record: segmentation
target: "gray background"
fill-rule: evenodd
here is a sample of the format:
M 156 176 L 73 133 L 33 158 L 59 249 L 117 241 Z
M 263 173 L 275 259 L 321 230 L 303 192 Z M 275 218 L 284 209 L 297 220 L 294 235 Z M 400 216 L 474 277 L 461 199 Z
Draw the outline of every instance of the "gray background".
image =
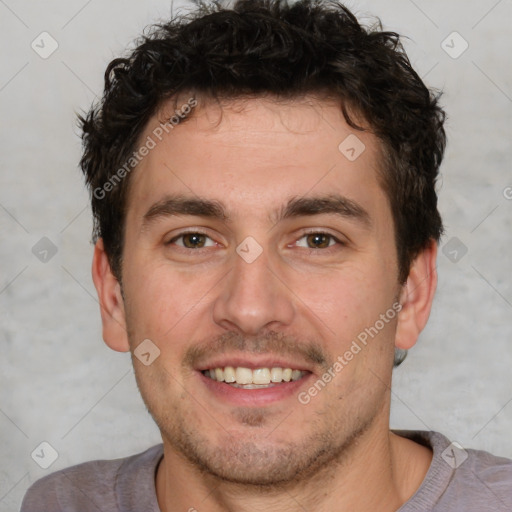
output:
M 53 470 L 90 459 L 123 457 L 159 442 L 159 435 L 137 392 L 128 355 L 112 352 L 102 343 L 99 309 L 90 275 L 92 248 L 89 242 L 91 225 L 88 197 L 76 165 L 81 153 L 74 113 L 86 108 L 101 91 L 104 68 L 149 23 L 166 17 L 171 11 L 170 1 L 56 0 L 43 2 L 0 0 L 0 31 L 2 54 L 0 73 L 0 171 L 0 256 L 1 382 L 0 403 L 0 512 L 16 510 L 28 485 Z M 447 230 L 438 261 L 440 282 L 430 322 L 408 359 L 395 373 L 391 427 L 439 430 L 466 447 L 475 447 L 512 457 L 512 360 L 511 217 L 512 177 L 510 171 L 512 94 L 511 37 L 512 2 L 508 0 L 434 1 L 352 1 L 348 3 L 360 17 L 381 16 L 385 27 L 410 36 L 405 45 L 416 69 L 429 85 L 443 89 L 449 141 L 440 187 L 440 206 Z M 58 459 L 46 470 L 38 466 L 30 454 L 45 440 L 58 452 Z M 58 43 L 58 49 L 45 60 L 30 47 L 33 40 L 41 46 L 42 31 L 48 32 Z M 55 255 L 39 253 L 39 259 L 31 250 L 42 237 L 48 237 L 58 249 Z M 451 32 L 457 31 L 470 46 L 458 59 L 464 42 Z M 45 50 L 51 48 L 49 39 L 44 40 Z

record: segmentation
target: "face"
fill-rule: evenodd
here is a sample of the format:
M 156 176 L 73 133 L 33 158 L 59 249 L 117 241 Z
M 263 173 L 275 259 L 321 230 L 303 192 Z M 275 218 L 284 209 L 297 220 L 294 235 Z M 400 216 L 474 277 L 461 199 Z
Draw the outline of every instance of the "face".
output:
M 203 470 L 230 481 L 260 484 L 286 482 L 302 477 L 347 452 L 355 440 L 388 421 L 389 392 L 396 328 L 396 303 L 399 293 L 397 257 L 390 206 L 377 177 L 381 160 L 378 140 L 367 132 L 355 132 L 345 123 L 338 104 L 312 98 L 281 103 L 259 98 L 225 104 L 221 118 L 218 105 L 199 105 L 185 123 L 177 126 L 152 149 L 131 176 L 123 257 L 123 311 L 131 351 L 147 338 L 161 351 L 149 366 L 133 358 L 137 381 L 143 398 L 160 429 L 167 451 Z M 355 160 L 362 145 L 341 152 L 338 146 L 350 135 L 356 135 L 365 149 Z M 158 126 L 157 116 L 148 125 L 142 141 Z M 221 379 L 238 381 L 228 384 L 211 378 L 210 371 Z

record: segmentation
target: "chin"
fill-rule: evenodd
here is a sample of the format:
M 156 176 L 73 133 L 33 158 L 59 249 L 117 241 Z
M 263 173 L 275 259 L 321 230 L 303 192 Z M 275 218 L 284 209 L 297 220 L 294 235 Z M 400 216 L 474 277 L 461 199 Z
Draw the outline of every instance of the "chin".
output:
M 202 436 L 197 430 L 192 431 L 184 424 L 178 428 L 174 428 L 163 436 L 172 452 L 177 452 L 193 466 L 203 474 L 224 482 L 235 484 L 257 486 L 269 489 L 285 488 L 309 480 L 315 476 L 334 469 L 355 440 L 367 429 L 363 426 L 348 436 L 340 436 L 340 430 L 324 430 L 302 435 L 299 439 L 291 440 L 287 431 L 287 439 L 276 439 L 277 430 L 273 434 L 271 429 L 257 429 L 259 435 L 250 433 L 250 429 L 239 429 L 232 435 L 224 431 L 219 437 Z

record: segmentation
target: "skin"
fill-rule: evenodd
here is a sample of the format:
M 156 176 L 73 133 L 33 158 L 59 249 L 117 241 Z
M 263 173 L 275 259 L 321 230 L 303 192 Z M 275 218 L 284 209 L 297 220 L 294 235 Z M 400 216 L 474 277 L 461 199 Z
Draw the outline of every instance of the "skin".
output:
M 256 511 L 397 510 L 419 488 L 431 461 L 431 450 L 389 432 L 390 390 L 394 347 L 411 349 L 427 321 L 436 285 L 435 259 L 437 247 L 434 242 L 414 260 L 406 284 L 398 283 L 397 256 L 390 205 L 378 179 L 381 144 L 369 131 L 355 134 L 366 146 L 362 154 L 352 163 L 337 148 L 352 131 L 343 118 L 338 104 L 328 100 L 309 96 L 286 102 L 258 98 L 226 102 L 222 110 L 211 102 L 198 105 L 191 116 L 154 147 L 132 174 L 127 209 L 121 285 L 112 273 L 100 239 L 95 247 L 93 277 L 101 303 L 104 341 L 115 351 L 133 351 L 143 339 L 149 339 L 160 349 L 160 356 L 147 366 L 133 358 L 138 387 L 163 436 L 164 456 L 156 474 L 156 491 L 161 510 Z M 220 353 L 257 357 L 266 354 L 291 360 L 308 368 L 313 374 L 300 391 L 307 390 L 350 346 L 356 336 L 374 323 L 399 300 L 402 310 L 306 405 L 300 403 L 296 394 L 265 405 L 232 405 L 211 393 L 194 368 L 198 353 L 210 361 Z M 326 212 L 280 219 L 278 214 L 292 198 L 323 197 L 338 193 L 367 212 L 367 221 Z M 156 204 L 173 194 L 221 202 L 229 219 L 190 215 L 159 215 L 145 222 L 144 215 Z M 235 250 L 247 236 L 253 237 L 263 251 L 256 260 L 248 264 Z M 145 139 L 171 109 L 168 103 L 148 124 L 141 140 Z M 205 233 L 208 238 L 177 238 L 186 231 Z M 307 237 L 304 231 L 329 234 L 336 238 Z M 183 246 L 199 240 L 207 245 L 200 249 Z

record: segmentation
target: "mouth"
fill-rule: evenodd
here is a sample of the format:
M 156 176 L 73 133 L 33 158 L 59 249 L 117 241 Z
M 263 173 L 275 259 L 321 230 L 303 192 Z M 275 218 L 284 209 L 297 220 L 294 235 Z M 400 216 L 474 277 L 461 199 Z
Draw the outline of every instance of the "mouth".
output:
M 304 386 L 307 386 L 313 375 L 312 370 L 305 368 L 305 364 L 299 362 L 281 361 L 271 358 L 266 358 L 249 360 L 244 357 L 230 357 L 228 362 L 226 359 L 208 363 L 200 368 L 196 368 L 199 377 L 211 401 L 238 407 L 259 407 L 282 403 L 286 400 L 293 400 Z

